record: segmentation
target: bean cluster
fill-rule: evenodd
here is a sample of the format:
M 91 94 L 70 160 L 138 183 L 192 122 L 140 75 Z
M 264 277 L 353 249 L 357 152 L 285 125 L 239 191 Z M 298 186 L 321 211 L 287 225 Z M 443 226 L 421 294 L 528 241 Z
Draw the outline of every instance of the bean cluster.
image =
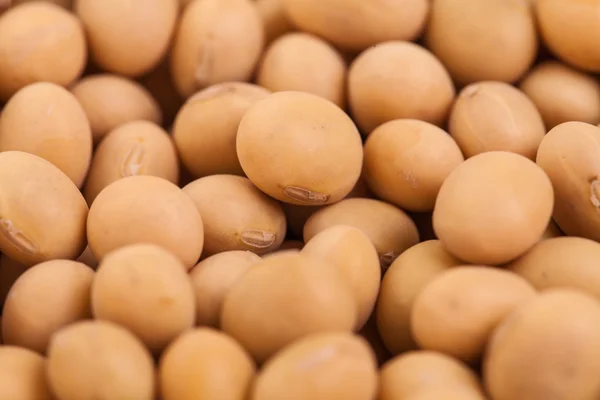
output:
M 600 80 L 600 0 L 0 0 L 0 400 L 600 400 Z

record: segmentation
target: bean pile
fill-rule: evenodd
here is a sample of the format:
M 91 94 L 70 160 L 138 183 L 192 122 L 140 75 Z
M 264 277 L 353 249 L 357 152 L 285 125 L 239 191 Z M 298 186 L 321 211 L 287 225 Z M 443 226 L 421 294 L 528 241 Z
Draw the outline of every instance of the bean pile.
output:
M 0 0 L 0 400 L 600 400 L 600 80 L 600 0 Z

